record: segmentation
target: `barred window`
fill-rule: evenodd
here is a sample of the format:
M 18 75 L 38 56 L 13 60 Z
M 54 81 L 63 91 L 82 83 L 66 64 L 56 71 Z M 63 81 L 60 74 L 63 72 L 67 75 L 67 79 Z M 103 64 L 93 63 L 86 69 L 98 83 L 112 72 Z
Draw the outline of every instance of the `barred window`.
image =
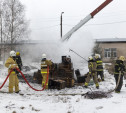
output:
M 107 58 L 113 57 L 117 57 L 117 52 L 116 48 L 105 48 L 104 51 L 104 57 Z

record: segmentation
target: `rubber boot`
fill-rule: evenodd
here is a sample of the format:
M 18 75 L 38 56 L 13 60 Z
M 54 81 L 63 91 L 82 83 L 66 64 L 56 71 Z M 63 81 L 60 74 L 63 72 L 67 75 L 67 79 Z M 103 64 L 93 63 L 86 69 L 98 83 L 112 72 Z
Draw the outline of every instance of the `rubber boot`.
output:
M 96 83 L 96 88 L 99 89 L 99 85 L 100 84 Z
M 120 93 L 120 91 L 115 91 L 115 93 Z
M 89 83 L 85 82 L 84 87 L 87 88 L 88 88 L 88 84 Z
M 48 89 L 48 85 L 47 86 L 46 84 L 45 89 Z

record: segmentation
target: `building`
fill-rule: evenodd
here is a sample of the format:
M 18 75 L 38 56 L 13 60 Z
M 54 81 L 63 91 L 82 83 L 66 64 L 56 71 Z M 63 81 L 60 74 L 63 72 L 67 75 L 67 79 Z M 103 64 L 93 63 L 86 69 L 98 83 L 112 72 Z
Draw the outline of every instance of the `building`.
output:
M 61 51 L 59 47 L 61 46 L 59 42 L 58 44 L 58 41 L 36 40 L 29 40 L 25 41 L 21 41 L 17 43 L 13 44 L 14 48 L 15 51 L 19 51 L 24 58 L 29 62 L 28 60 L 37 61 L 35 60 L 39 61 L 41 58 L 41 54 L 44 53 L 48 53 L 49 57 L 56 57 L 54 58 L 58 59 L 58 55 L 54 52 L 50 54 L 50 51 Z M 101 54 L 103 62 L 111 62 L 109 61 L 114 60 L 118 57 L 122 55 L 126 57 L 126 38 L 106 38 L 104 39 L 96 39 L 96 43 L 101 50 Z M 5 61 L 8 57 L 11 50 L 11 44 L 9 43 L 0 43 L 0 61 Z
M 9 56 L 9 54 L 11 50 L 15 50 L 16 52 L 18 51 L 20 52 L 22 57 L 24 57 L 24 61 L 25 60 L 28 62 L 32 61 L 30 60 L 35 61 L 40 61 L 42 54 L 43 53 L 47 53 L 49 54 L 48 56 L 51 57 L 52 53 L 51 56 L 49 53 L 50 51 L 54 50 L 58 51 L 56 50 L 58 49 L 60 45 L 56 42 L 58 41 L 46 40 L 24 40 L 26 41 L 22 41 L 15 43 L 12 44 L 8 43 L 0 43 L 0 61 L 1 61 L 5 62 L 6 60 Z M 13 49 L 11 49 L 11 46 L 13 46 Z M 52 55 L 55 56 L 56 56 L 56 54 Z
M 125 56 L 126 58 L 126 38 L 107 38 L 105 39 L 96 39 L 96 44 L 98 44 L 98 47 L 101 48 L 102 51 L 101 54 L 103 62 L 110 62 L 111 60 L 115 60 L 116 59 L 120 56 Z

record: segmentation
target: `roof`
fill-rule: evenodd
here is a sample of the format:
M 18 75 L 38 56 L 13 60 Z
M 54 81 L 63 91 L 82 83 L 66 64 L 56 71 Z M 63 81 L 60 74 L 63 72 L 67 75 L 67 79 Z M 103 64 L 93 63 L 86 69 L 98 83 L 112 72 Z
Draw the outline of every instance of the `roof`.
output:
M 25 44 L 43 44 L 47 43 L 50 44 L 54 44 L 58 42 L 55 40 L 22 40 L 20 41 L 15 42 L 17 43 L 13 43 L 14 45 Z M 0 41 L 0 45 L 3 45 L 8 44 L 6 45 L 11 45 L 11 43 L 9 42 L 3 43 L 5 42 L 1 43 Z
M 96 42 L 99 43 L 126 43 L 126 38 L 106 38 L 102 39 L 96 39 Z

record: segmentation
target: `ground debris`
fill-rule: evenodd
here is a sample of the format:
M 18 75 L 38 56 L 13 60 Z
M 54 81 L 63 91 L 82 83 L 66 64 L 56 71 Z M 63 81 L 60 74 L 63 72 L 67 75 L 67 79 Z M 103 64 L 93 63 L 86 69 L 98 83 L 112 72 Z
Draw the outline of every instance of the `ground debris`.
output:
M 36 109 L 33 107 L 32 106 L 32 111 L 36 111 L 37 112 L 41 110 Z
M 103 106 L 100 106 L 95 108 L 98 109 L 96 110 L 103 109 Z
M 71 113 L 69 110 L 67 113 Z
M 29 66 L 22 66 L 22 71 L 25 72 L 26 72 L 31 70 Z
M 20 109 L 24 109 L 26 108 L 22 106 L 21 108 L 20 106 Z
M 101 91 L 91 91 L 87 92 L 84 96 L 85 98 L 94 99 L 108 98 L 112 97 L 112 95 L 110 93 Z

